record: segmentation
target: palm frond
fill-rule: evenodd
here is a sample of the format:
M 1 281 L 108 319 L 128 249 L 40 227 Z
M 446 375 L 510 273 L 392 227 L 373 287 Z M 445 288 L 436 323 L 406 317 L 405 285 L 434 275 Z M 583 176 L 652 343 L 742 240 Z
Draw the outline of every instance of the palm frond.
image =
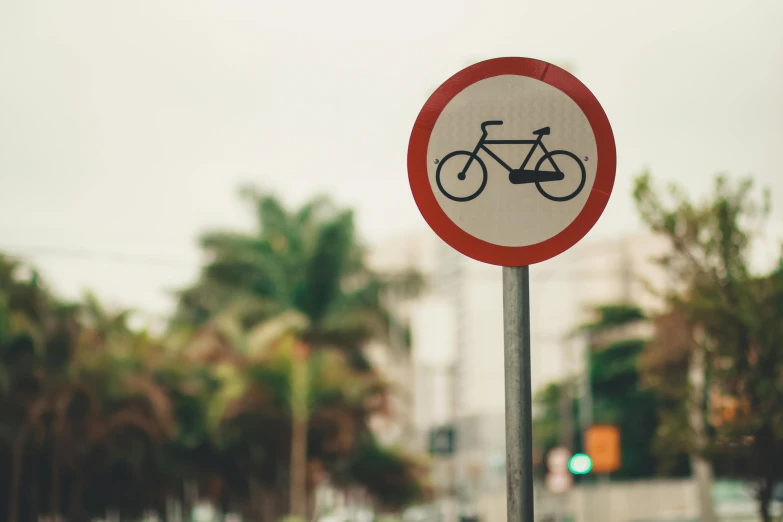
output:
M 247 333 L 247 353 L 252 357 L 257 359 L 266 357 L 274 344 L 280 341 L 283 336 L 294 334 L 299 335 L 310 327 L 310 320 L 303 314 L 296 311 L 290 310 L 264 322 L 253 328 Z
M 294 302 L 297 309 L 301 310 L 309 316 L 314 323 L 318 323 L 326 314 L 329 308 L 339 295 L 341 281 L 344 274 L 344 269 L 354 241 L 354 233 L 353 216 L 351 212 L 343 212 L 333 221 L 324 225 L 320 231 L 315 249 L 308 261 L 304 276 L 300 283 L 294 290 Z

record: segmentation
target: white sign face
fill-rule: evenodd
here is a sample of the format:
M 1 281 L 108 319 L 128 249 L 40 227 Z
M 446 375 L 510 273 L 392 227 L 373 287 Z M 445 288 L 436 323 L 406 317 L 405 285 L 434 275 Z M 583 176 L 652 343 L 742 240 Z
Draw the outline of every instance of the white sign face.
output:
M 408 149 L 408 177 L 414 199 L 425 220 L 441 239 L 458 251 L 477 260 L 501 266 L 524 266 L 541 262 L 560 254 L 582 239 L 599 219 L 608 202 L 614 185 L 616 162 L 614 137 L 607 117 L 597 100 L 584 84 L 569 73 L 551 64 L 536 59 L 507 57 L 480 62 L 458 72 L 441 85 L 427 100 L 414 123 Z
M 575 220 L 584 207 L 594 183 L 598 161 L 596 139 L 588 119 L 576 103 L 566 94 L 543 81 L 520 75 L 501 75 L 484 79 L 467 87 L 447 104 L 435 123 L 427 151 L 429 180 L 438 203 L 443 211 L 457 226 L 474 237 L 496 245 L 515 247 L 538 244 L 557 235 Z

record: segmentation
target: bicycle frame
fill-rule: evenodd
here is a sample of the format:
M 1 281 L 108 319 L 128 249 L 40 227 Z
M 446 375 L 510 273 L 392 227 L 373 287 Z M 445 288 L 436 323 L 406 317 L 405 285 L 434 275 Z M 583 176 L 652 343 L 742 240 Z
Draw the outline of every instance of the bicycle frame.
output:
M 550 200 L 558 202 L 571 200 L 583 190 L 586 180 L 586 169 L 580 158 L 568 150 L 547 150 L 543 143 L 543 137 L 552 133 L 549 126 L 543 127 L 532 132 L 536 139 L 487 139 L 488 133 L 487 127 L 493 125 L 502 125 L 503 121 L 489 120 L 481 124 L 482 134 L 472 151 L 464 150 L 455 150 L 445 155 L 440 161 L 436 160 L 437 165 L 435 180 L 441 193 L 451 200 L 461 202 L 474 200 L 487 186 L 488 172 L 486 163 L 479 155 L 479 151 L 484 151 L 508 172 L 508 181 L 513 185 L 535 184 L 541 195 Z M 481 171 L 471 175 L 472 183 L 480 182 L 480 186 L 470 194 L 463 196 L 456 196 L 446 190 L 441 181 L 443 167 L 450 158 L 468 155 L 464 163 L 463 170 L 457 173 L 457 180 L 463 181 L 468 178 L 467 172 L 475 160 Z M 556 182 L 566 179 L 566 174 L 560 170 L 555 161 L 555 156 L 566 157 L 575 163 L 577 170 L 569 169 L 569 179 L 580 182 L 578 187 L 568 195 L 551 195 L 541 186 L 549 182 Z M 529 145 L 530 147 L 520 167 L 516 170 L 510 166 L 491 150 L 490 145 Z M 534 153 L 540 147 L 544 154 L 536 160 L 534 168 L 526 168 L 533 158 Z M 553 171 L 542 167 L 545 163 L 551 164 Z M 451 162 L 452 167 L 459 167 Z M 454 175 L 452 170 L 450 176 Z
M 483 150 L 510 173 L 515 170 L 504 162 L 502 159 L 489 149 L 486 145 L 516 144 L 517 145 L 533 145 L 518 170 L 523 170 L 531 158 L 536 149 L 540 146 L 546 156 L 548 152 L 542 141 L 543 136 L 539 135 L 536 140 L 486 140 L 488 132 L 486 128 L 482 126 L 483 133 L 472 154 L 464 168 L 463 172 L 467 172 L 472 162 L 474 157 L 477 157 L 479 151 Z M 559 171 L 554 164 L 555 171 Z

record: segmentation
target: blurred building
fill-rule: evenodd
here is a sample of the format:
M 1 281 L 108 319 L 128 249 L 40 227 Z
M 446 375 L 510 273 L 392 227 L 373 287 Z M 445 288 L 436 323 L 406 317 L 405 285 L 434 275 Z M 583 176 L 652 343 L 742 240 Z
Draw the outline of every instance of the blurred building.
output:
M 409 444 L 421 450 L 426 450 L 431 429 L 451 424 L 456 428 L 457 454 L 442 480 L 454 480 L 467 497 L 505 486 L 504 382 L 502 304 L 502 268 L 474 261 L 454 251 L 430 231 L 426 231 L 393 237 L 373 251 L 373 265 L 381 269 L 418 268 L 428 277 L 429 285 L 425 295 L 404 307 L 412 329 L 413 343 L 407 372 L 399 372 L 411 393 L 407 404 Z M 665 241 L 652 235 L 642 234 L 603 240 L 585 240 L 562 255 L 531 268 L 531 331 L 534 392 L 550 382 L 581 372 L 584 347 L 571 335 L 575 328 L 590 319 L 591 306 L 610 303 L 633 303 L 648 309 L 660 306 L 649 287 L 661 288 L 668 282 L 651 260 L 665 251 Z

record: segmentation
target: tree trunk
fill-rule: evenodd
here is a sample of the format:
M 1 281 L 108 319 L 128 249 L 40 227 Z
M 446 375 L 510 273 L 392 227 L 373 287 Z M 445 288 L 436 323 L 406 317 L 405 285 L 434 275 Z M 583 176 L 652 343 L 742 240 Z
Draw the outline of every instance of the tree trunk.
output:
M 774 485 L 771 480 L 762 480 L 761 483 L 758 494 L 759 508 L 759 515 L 762 522 L 771 522 L 772 520 L 769 510 L 771 504 Z
M 275 520 L 269 516 L 265 509 L 268 507 L 268 499 L 265 490 L 258 480 L 251 475 L 248 475 L 247 481 L 248 487 L 248 500 L 247 504 L 248 512 L 253 519 L 256 519 L 260 522 L 272 522 Z
M 276 460 L 276 471 L 275 475 L 274 488 L 269 497 L 274 510 L 271 522 L 277 522 L 285 517 L 289 514 L 290 500 L 290 458 L 282 458 Z
M 8 522 L 18 522 L 21 488 L 22 471 L 24 458 L 24 448 L 27 436 L 27 428 L 25 424 L 20 429 L 13 442 L 11 450 L 10 485 L 8 504 Z
M 307 496 L 306 487 L 307 443 L 307 419 L 294 419 L 292 427 L 291 456 L 290 516 L 304 519 L 306 515 Z
M 308 357 L 306 345 L 302 344 L 295 350 L 292 371 L 292 421 L 290 467 L 290 516 L 303 520 L 306 516 L 307 506 L 307 442 L 308 420 Z
M 276 491 L 275 489 L 264 488 L 259 490 L 262 492 L 260 496 L 260 504 L 261 522 L 277 522 L 279 515 L 279 510 L 277 505 L 278 501 Z
M 50 514 L 53 520 L 59 520 L 60 512 L 60 494 L 61 490 L 60 485 L 61 480 L 60 473 L 60 461 L 59 448 L 60 444 L 56 433 L 53 440 L 52 452 L 51 473 L 50 506 Z
M 36 521 L 39 519 L 40 509 L 40 485 L 38 481 L 38 473 L 34 469 L 29 476 L 29 484 L 27 488 L 28 516 L 29 520 Z M 33 460 L 35 469 L 37 470 L 36 462 Z
M 573 448 L 574 433 L 573 428 L 573 409 L 570 390 L 569 383 L 563 382 L 560 386 L 559 390 L 560 394 L 558 407 L 559 411 L 559 445 L 570 450 Z
M 316 495 L 317 487 L 311 487 L 307 493 L 306 510 L 306 520 L 311 521 L 315 519 L 317 504 L 316 506 L 317 500 Z
M 82 500 L 84 479 L 82 470 L 76 470 L 70 489 L 69 514 L 70 518 L 69 522 L 83 522 L 85 519 L 82 509 Z
M 695 448 L 691 453 L 690 458 L 692 473 L 696 481 L 699 500 L 701 522 L 717 522 L 712 496 L 712 467 L 710 462 L 703 458 L 700 452 L 706 446 L 707 438 L 702 402 L 706 390 L 705 367 L 705 354 L 702 342 L 697 342 L 690 359 L 688 377 L 690 388 L 690 395 L 687 402 L 688 408 L 689 423 L 695 435 Z
M 183 509 L 183 513 L 186 520 L 190 520 L 195 505 L 198 497 L 198 489 L 196 480 L 190 479 L 185 479 L 183 482 L 183 503 L 182 501 Z

